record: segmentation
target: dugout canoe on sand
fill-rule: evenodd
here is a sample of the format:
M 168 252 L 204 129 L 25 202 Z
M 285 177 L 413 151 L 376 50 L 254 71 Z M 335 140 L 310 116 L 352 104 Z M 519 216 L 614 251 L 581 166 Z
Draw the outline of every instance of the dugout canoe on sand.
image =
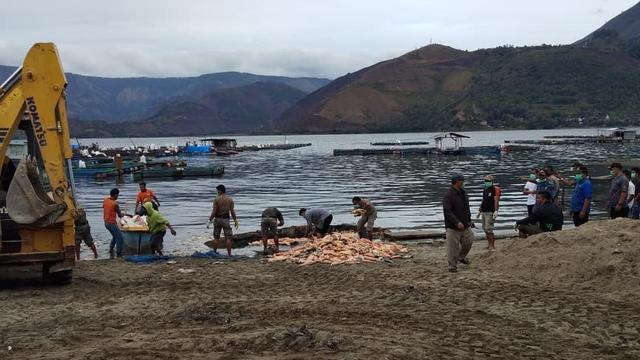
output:
M 250 243 L 258 241 L 262 239 L 261 232 L 258 231 L 236 234 L 233 235 L 233 248 L 240 248 L 248 246 Z M 278 229 L 278 236 L 281 238 L 286 238 L 297 239 L 306 237 L 307 226 L 291 226 Z M 356 226 L 349 224 L 330 225 L 330 232 L 339 232 L 356 231 Z M 374 234 L 379 237 L 382 237 L 384 229 L 380 228 L 374 228 Z M 207 240 L 204 244 L 209 247 L 212 247 L 212 242 Z M 224 242 L 224 239 L 220 240 Z
M 383 233 L 385 239 L 388 239 L 392 241 L 405 241 L 426 239 L 430 239 L 445 238 L 445 232 L 440 230 L 426 230 L 404 231 L 397 231 L 385 230 Z

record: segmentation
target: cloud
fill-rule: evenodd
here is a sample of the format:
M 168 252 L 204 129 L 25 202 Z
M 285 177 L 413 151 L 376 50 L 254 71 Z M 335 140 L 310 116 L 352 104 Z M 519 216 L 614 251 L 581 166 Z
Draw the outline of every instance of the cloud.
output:
M 607 12 L 604 8 L 600 7 L 598 7 L 592 11 L 593 14 L 598 15 L 603 15 L 607 13 Z
M 334 78 L 384 59 L 384 57 L 376 58 L 364 55 L 337 53 L 329 51 L 294 49 L 252 50 L 220 51 L 203 49 L 174 51 L 170 49 L 106 48 L 95 48 L 89 51 L 84 47 L 67 47 L 60 50 L 65 69 L 77 73 L 90 75 L 97 74 L 120 77 L 133 76 L 163 77 L 178 76 L 194 76 L 207 73 L 230 71 L 248 72 L 269 75 L 325 77 Z
M 430 40 L 457 48 L 471 50 L 508 44 L 525 45 L 573 43 L 602 25 L 603 15 L 594 16 L 593 11 L 614 13 L 632 6 L 637 0 L 606 1 L 602 0 L 540 0 L 533 2 L 506 0 L 460 0 L 454 4 L 436 0 L 405 0 L 393 2 L 386 0 L 274 0 L 267 2 L 260 0 L 162 0 L 112 0 L 108 2 L 69 0 L 58 2 L 31 0 L 29 8 L 18 2 L 6 2 L 0 15 L 3 31 L 0 43 L 0 64 L 18 65 L 31 44 L 40 41 L 54 41 L 58 46 L 66 71 L 99 76 L 189 76 L 222 71 L 239 71 L 272 75 L 336 77 L 428 44 Z

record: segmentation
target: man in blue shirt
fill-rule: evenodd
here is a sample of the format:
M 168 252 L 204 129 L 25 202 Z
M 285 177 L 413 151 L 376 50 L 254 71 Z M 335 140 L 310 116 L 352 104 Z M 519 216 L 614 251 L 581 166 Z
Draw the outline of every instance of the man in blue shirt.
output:
M 581 166 L 578 173 L 575 176 L 576 183 L 571 202 L 571 209 L 574 225 L 578 227 L 588 222 L 591 204 L 592 194 L 592 186 L 587 167 Z

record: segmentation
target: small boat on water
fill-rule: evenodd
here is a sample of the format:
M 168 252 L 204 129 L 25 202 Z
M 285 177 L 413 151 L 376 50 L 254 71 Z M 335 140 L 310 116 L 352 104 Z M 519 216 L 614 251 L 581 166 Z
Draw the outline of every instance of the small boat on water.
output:
M 467 139 L 471 137 L 464 135 L 452 132 L 440 135 L 434 137 L 436 144 L 436 150 L 438 154 L 445 155 L 462 155 L 466 154 L 466 150 L 462 145 L 462 139 L 466 138 Z M 452 146 L 447 146 L 445 142 L 446 140 L 450 140 L 450 142 L 453 142 Z
M 83 167 L 73 167 L 74 176 L 79 177 L 97 177 L 98 174 L 104 173 L 108 173 L 115 170 L 115 165 L 112 163 L 96 163 L 98 164 L 86 165 Z M 138 170 L 144 166 L 144 164 L 137 162 L 123 162 L 121 173 L 131 173 Z
M 138 166 L 124 167 L 120 170 L 113 168 L 94 173 L 94 179 L 104 179 L 108 178 L 117 177 L 126 174 L 135 173 L 143 170 L 147 171 L 154 168 L 169 168 L 184 167 L 187 165 L 186 161 L 169 161 L 165 162 L 158 161 L 148 163 L 144 164 L 140 163 Z
M 160 168 L 144 169 L 134 173 L 133 175 L 134 181 L 138 181 L 151 178 L 170 178 L 177 179 L 193 177 L 213 177 L 222 176 L 224 173 L 224 165 L 216 165 L 218 166 L 196 167 L 188 167 Z

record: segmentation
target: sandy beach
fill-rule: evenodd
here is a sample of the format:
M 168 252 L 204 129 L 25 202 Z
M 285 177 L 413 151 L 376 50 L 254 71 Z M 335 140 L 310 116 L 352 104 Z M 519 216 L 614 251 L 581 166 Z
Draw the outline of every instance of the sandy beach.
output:
M 43 284 L 38 280 L 4 281 L 0 296 L 0 359 L 309 359 L 415 359 L 478 358 L 621 359 L 640 358 L 640 280 L 638 262 L 640 251 L 640 221 L 619 220 L 591 222 L 579 229 L 540 235 L 525 240 L 511 239 L 498 242 L 498 252 L 486 253 L 484 241 L 475 243 L 471 256 L 472 264 L 453 274 L 447 273 L 444 247 L 415 245 L 409 249 L 414 258 L 370 264 L 330 266 L 321 264 L 309 266 L 264 262 L 260 260 L 225 261 L 179 258 L 175 264 L 159 263 L 141 266 L 119 260 L 83 261 L 78 264 L 72 285 L 56 287 Z

